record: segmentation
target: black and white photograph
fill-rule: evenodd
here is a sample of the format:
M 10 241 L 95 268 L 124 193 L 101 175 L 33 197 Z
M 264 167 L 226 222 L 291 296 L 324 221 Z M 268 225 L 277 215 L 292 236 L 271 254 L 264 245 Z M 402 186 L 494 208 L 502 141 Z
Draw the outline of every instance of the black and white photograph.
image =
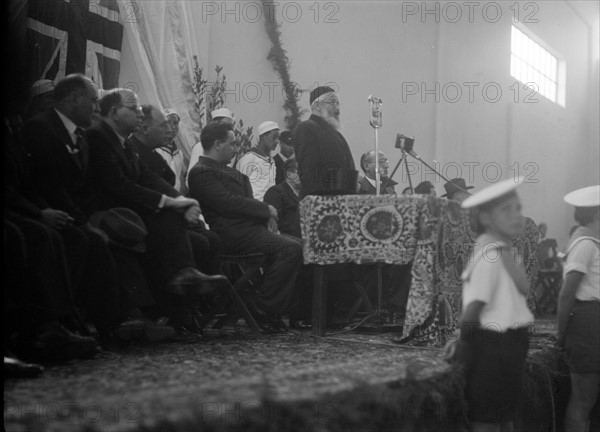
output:
M 4 163 L 4 430 L 10 432 L 388 432 L 587 432 L 600 430 L 600 0 L 405 1 L 385 0 L 6 0 L 3 4 L 3 84 L 2 99 Z

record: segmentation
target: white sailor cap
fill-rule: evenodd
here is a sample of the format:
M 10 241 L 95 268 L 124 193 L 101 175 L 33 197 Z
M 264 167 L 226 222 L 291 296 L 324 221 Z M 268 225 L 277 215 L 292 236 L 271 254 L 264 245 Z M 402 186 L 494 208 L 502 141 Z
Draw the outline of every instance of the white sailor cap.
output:
M 600 206 L 600 185 L 596 185 L 583 188 L 573 191 L 564 196 L 563 200 L 567 203 L 576 207 L 595 207 Z
M 271 121 L 265 121 L 258 126 L 257 131 L 259 136 L 260 136 L 272 130 L 279 129 L 277 122 Z
M 223 117 L 232 119 L 233 121 L 233 114 L 229 109 L 225 108 L 220 108 L 211 112 L 211 117 L 214 121 L 215 118 L 219 118 Z
M 477 207 L 489 202 L 506 194 L 507 194 L 523 183 L 524 177 L 522 176 L 515 179 L 513 178 L 502 181 L 481 190 L 466 199 L 461 205 L 462 208 L 467 209 Z

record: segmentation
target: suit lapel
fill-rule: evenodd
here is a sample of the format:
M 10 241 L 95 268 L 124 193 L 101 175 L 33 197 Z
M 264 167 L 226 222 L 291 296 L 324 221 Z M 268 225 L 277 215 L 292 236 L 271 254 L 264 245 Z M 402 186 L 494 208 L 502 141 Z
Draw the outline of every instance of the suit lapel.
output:
M 369 181 L 366 177 L 365 177 L 360 180 L 362 190 L 366 193 L 369 194 L 374 194 L 376 193 L 376 189 Z
M 110 140 L 110 144 L 120 160 L 120 163 L 129 178 L 134 179 L 138 177 L 139 170 L 136 163 L 135 153 L 133 155 L 131 163 L 125 152 L 124 148 L 116 134 L 109 125 L 102 121 L 101 125 Z M 129 143 L 132 152 L 135 152 L 134 148 L 133 144 Z
M 67 149 L 67 147 L 73 144 L 72 138 L 64 124 L 54 109 L 49 109 L 47 113 L 47 120 L 55 131 L 60 141 L 60 148 L 56 150 L 62 153 L 65 158 L 69 159 L 76 167 L 80 171 L 84 173 L 87 169 L 89 153 L 88 151 L 87 144 L 84 139 L 81 146 L 80 153 L 75 155 L 71 154 Z

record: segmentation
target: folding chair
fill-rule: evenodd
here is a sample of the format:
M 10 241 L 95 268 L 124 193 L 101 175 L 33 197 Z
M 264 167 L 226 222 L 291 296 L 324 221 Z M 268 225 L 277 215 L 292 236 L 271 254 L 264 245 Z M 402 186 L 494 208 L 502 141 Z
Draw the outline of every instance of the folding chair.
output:
M 256 333 L 260 332 L 260 327 L 246 304 L 246 302 L 254 296 L 262 278 L 262 266 L 265 260 L 265 255 L 261 253 L 238 255 L 229 255 L 225 254 L 221 255 L 222 268 L 224 273 L 228 278 L 230 283 L 225 283 L 230 302 L 217 301 L 214 308 L 199 319 L 198 325 L 203 328 L 211 322 L 215 317 L 219 316 L 219 318 L 212 328 L 220 328 L 228 321 L 236 322 L 239 317 L 243 317 L 248 325 Z

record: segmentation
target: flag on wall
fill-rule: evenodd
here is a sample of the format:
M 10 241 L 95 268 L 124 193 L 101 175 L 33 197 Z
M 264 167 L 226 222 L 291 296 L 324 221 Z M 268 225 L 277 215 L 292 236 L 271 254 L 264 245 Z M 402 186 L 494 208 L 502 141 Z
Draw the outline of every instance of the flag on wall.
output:
M 118 86 L 120 63 L 120 55 L 123 33 L 123 26 L 120 20 L 117 0 L 29 0 L 26 38 L 31 67 L 29 80 L 49 79 L 56 80 L 72 73 L 82 73 L 91 78 L 101 88 L 109 89 Z

